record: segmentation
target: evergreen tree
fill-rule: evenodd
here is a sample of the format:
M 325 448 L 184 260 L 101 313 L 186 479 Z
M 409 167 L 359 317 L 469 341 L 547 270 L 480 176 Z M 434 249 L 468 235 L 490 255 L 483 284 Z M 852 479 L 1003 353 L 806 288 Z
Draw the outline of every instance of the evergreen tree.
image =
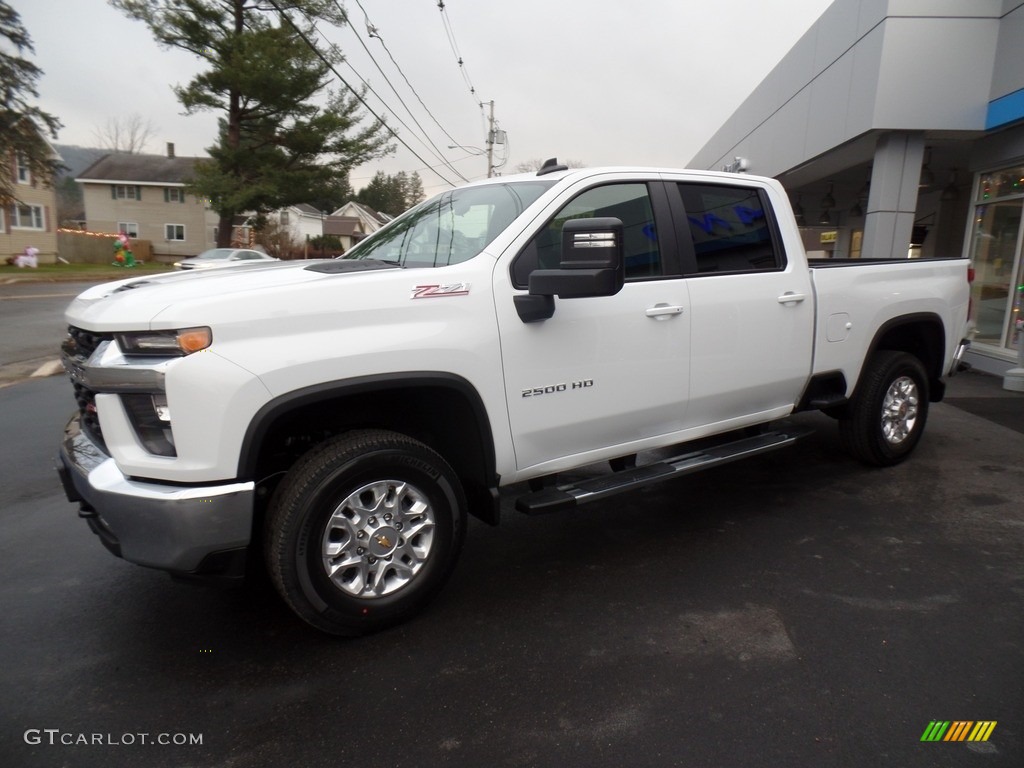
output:
M 355 200 L 379 212 L 385 213 L 396 216 L 404 210 L 404 197 L 400 188 L 397 183 L 395 178 L 379 170 L 367 185 L 355 195 Z
M 367 185 L 355 195 L 355 200 L 368 206 L 374 210 L 396 216 L 425 199 L 422 181 L 417 172 L 408 175 L 403 171 L 392 176 L 378 171 Z
M 292 204 L 332 198 L 352 167 L 389 152 L 387 133 L 381 124 L 362 125 L 357 96 L 350 92 L 328 92 L 330 65 L 342 61 L 336 50 L 318 55 L 307 42 L 316 39 L 313 22 L 346 23 L 341 6 L 331 0 L 290 0 L 277 11 L 277 3 L 259 4 L 246 0 L 111 0 L 112 4 L 147 25 L 159 43 L 189 51 L 207 63 L 207 69 L 174 91 L 188 114 L 208 110 L 220 113 L 218 139 L 208 150 L 211 160 L 199 163 L 191 191 L 210 200 L 220 219 L 218 245 L 228 244 L 233 216 L 245 212 L 262 213 Z
M 24 53 L 34 53 L 31 39 L 21 21 L 20 15 L 5 2 L 0 0 L 0 156 L 2 162 L 9 163 L 16 157 L 20 165 L 27 168 L 33 178 L 48 184 L 62 167 L 59 157 L 47 142 L 46 135 L 56 139 L 60 121 L 29 102 L 31 98 L 39 98 L 36 84 L 43 71 L 24 57 Z M 17 189 L 9 173 L 0 173 L 0 205 L 6 206 L 17 201 Z
M 406 208 L 410 208 L 424 201 L 426 197 L 421 177 L 417 172 L 413 172 L 408 179 L 408 182 L 405 188 L 405 198 Z

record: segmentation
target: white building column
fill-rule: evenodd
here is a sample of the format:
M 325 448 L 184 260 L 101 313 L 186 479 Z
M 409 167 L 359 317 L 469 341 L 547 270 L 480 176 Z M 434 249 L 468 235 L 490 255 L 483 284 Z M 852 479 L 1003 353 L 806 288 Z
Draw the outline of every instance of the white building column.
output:
M 876 146 L 871 174 L 871 183 L 866 214 L 862 254 L 865 258 L 906 258 L 909 247 L 917 204 L 918 190 L 924 152 L 924 141 L 922 133 L 883 133 Z

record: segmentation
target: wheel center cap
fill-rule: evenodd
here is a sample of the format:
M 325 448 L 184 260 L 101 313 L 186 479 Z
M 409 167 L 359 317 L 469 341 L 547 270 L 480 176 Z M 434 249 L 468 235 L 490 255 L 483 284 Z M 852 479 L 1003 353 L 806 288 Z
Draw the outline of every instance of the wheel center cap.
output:
M 392 527 L 386 526 L 378 529 L 369 535 L 369 552 L 376 557 L 385 557 L 391 554 L 399 544 L 399 533 Z

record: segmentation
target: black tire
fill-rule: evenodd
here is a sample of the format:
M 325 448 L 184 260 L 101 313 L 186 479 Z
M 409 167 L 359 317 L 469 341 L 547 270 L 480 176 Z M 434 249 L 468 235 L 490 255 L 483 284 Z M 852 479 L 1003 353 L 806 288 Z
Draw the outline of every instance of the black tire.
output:
M 868 359 L 859 384 L 845 414 L 839 421 L 840 436 L 846 450 L 861 461 L 874 466 L 890 466 L 900 463 L 909 456 L 921 438 L 927 420 L 929 401 L 929 386 L 927 373 L 919 359 L 909 353 L 884 350 L 875 353 Z
M 299 616 L 314 627 L 331 634 L 358 636 L 399 623 L 419 612 L 443 585 L 458 558 L 466 528 L 464 493 L 454 471 L 443 458 L 427 446 L 402 434 L 380 430 L 361 430 L 343 434 L 316 447 L 297 462 L 276 491 L 268 511 L 264 538 L 268 571 L 277 591 Z

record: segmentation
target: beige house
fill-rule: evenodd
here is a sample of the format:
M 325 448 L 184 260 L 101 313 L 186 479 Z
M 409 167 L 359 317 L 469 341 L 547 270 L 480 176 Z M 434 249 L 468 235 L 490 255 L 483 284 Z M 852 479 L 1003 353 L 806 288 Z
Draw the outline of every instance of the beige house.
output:
M 12 153 L 2 171 L 11 174 L 16 202 L 4 208 L 0 207 L 0 259 L 4 261 L 23 252 L 29 247 L 37 248 L 39 263 L 54 263 L 57 257 L 56 212 L 56 193 L 49 180 L 36 178 L 19 157 Z
M 132 238 L 150 241 L 154 257 L 167 259 L 195 255 L 215 246 L 218 217 L 205 201 L 185 191 L 198 161 L 203 158 L 175 157 L 173 144 L 168 144 L 167 155 L 109 154 L 101 158 L 83 172 L 76 180 L 82 185 L 87 227 L 90 231 L 115 233 L 124 232 Z

